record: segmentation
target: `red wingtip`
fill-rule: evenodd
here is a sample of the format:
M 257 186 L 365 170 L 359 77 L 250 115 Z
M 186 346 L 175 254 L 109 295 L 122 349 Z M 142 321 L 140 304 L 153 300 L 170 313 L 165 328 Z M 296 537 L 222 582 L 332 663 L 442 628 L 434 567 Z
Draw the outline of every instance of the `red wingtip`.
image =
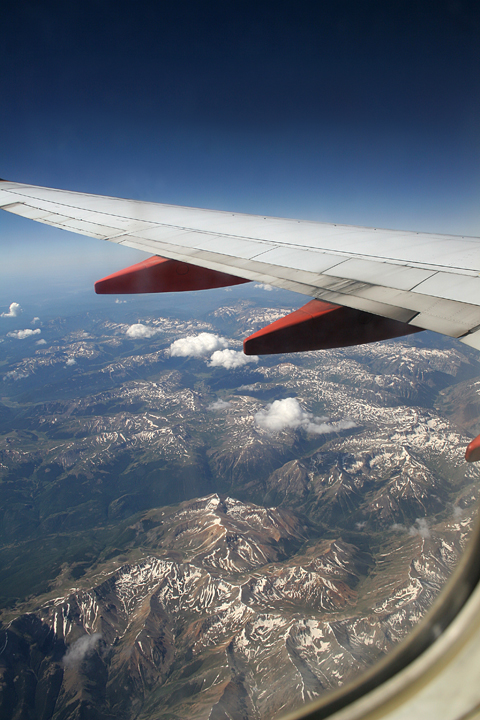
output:
M 465 454 L 465 460 L 468 462 L 476 462 L 480 460 L 480 434 L 475 439 L 471 441 L 467 447 Z

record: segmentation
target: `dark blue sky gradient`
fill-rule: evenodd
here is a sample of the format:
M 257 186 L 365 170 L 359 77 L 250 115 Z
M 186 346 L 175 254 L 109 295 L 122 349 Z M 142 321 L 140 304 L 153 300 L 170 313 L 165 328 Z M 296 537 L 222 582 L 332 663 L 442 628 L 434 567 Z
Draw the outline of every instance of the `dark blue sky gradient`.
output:
M 0 129 L 1 135 L 0 176 L 22 182 L 164 202 L 339 222 L 480 235 L 480 8 L 475 2 L 346 2 L 315 3 L 230 1 L 129 3 L 122 0 L 73 0 L 58 2 L 18 0 L 4 4 L 0 32 Z M 109 259 L 98 241 L 68 235 L 0 214 L 0 243 L 10 273 L 26 248 L 33 267 L 54 254 L 63 268 L 73 255 L 91 266 Z M 111 250 L 114 269 L 131 261 L 119 250 Z

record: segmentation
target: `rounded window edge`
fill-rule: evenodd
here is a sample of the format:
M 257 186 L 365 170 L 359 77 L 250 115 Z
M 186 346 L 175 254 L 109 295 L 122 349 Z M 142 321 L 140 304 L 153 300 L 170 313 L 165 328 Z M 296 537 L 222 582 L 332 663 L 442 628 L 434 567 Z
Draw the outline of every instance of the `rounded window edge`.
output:
M 363 717 L 370 718 L 370 712 L 379 718 L 383 715 L 382 708 L 389 712 L 387 708 L 414 683 L 422 683 L 423 676 L 434 668 L 438 660 L 438 653 L 433 653 L 415 679 L 407 678 L 402 682 L 401 674 L 407 669 L 438 641 L 445 638 L 445 632 L 454 621 L 461 618 L 462 611 L 478 587 L 480 591 L 480 517 L 477 517 L 465 550 L 457 566 L 428 611 L 409 635 L 385 656 L 358 676 L 341 687 L 289 714 L 278 716 L 279 720 L 325 720 L 344 710 L 351 708 L 351 713 L 342 713 L 342 720 L 358 720 Z M 447 652 L 460 640 L 465 640 L 471 616 L 480 615 L 480 598 L 458 633 L 453 633 L 442 648 L 442 653 Z M 364 700 L 371 694 L 370 701 L 358 708 L 357 701 Z M 393 682 L 385 689 L 385 684 L 398 678 L 398 683 Z

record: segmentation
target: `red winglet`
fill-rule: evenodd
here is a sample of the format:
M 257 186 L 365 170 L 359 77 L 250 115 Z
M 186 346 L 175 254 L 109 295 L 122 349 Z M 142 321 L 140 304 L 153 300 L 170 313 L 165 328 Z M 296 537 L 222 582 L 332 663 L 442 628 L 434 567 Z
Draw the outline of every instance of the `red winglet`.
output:
M 245 283 L 250 281 L 232 275 L 174 260 L 154 256 L 144 261 L 119 271 L 100 280 L 95 283 L 95 293 L 100 294 L 130 294 L 189 291 L 223 287 Z
M 465 455 L 465 460 L 468 462 L 476 462 L 480 460 L 480 434 L 475 439 L 471 441 L 467 447 Z
M 259 355 L 307 351 L 342 347 L 384 340 L 421 331 L 421 329 L 407 324 L 361 311 L 316 300 L 312 300 L 301 308 L 269 325 L 250 336 L 244 342 L 244 354 L 249 355 Z

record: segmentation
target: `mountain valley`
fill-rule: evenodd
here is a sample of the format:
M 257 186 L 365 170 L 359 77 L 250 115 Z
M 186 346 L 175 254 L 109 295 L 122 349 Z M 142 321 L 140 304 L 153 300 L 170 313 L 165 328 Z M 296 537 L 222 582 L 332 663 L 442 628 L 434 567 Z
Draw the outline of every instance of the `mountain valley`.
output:
M 42 324 L 42 345 L 4 338 L 3 391 L 0 407 L 0 583 L 3 607 L 0 626 L 1 716 L 7 719 L 146 718 L 274 718 L 346 682 L 390 650 L 421 619 L 452 572 L 468 540 L 478 499 L 478 468 L 463 461 L 465 445 L 480 429 L 478 390 L 479 364 L 474 352 L 429 334 L 354 348 L 241 361 L 237 338 L 289 311 L 246 301 L 225 306 L 199 320 L 152 316 L 134 321 L 125 305 L 114 306 L 121 320 L 83 318 Z M 215 366 L 212 352 L 194 355 L 204 337 L 223 354 Z M 180 338 L 194 338 L 190 355 L 175 355 L 174 344 Z

